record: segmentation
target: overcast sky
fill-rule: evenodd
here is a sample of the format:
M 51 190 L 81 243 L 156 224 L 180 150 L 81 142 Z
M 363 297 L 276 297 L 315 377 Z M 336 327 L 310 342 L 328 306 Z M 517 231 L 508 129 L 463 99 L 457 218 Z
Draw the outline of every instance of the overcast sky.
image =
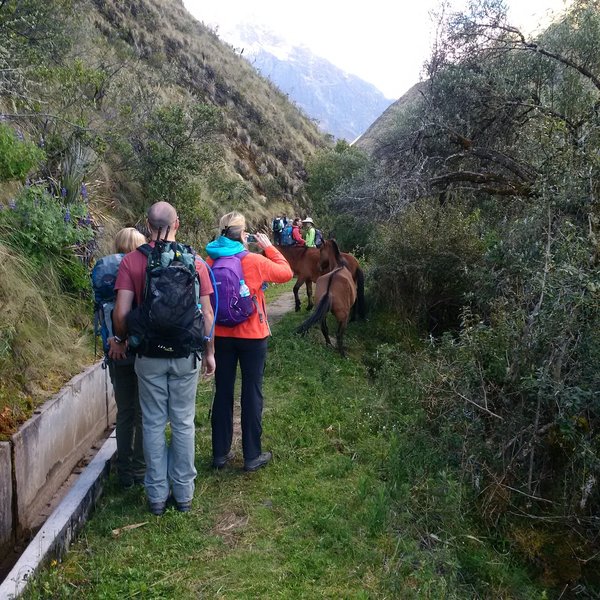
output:
M 243 20 L 251 20 L 267 26 L 286 40 L 305 44 L 317 55 L 328 60 L 338 67 L 373 84 L 389 98 L 396 99 L 419 80 L 423 63 L 429 56 L 433 38 L 430 13 L 438 5 L 438 0 L 406 0 L 394 3 L 394 0 L 368 0 L 360 3 L 355 0 L 304 0 L 292 3 L 281 0 L 183 0 L 186 7 L 197 19 L 213 27 L 218 26 L 222 31 Z M 563 11 L 567 0 L 507 0 L 512 23 L 526 30 L 533 30 L 538 23 L 546 23 L 555 15 Z

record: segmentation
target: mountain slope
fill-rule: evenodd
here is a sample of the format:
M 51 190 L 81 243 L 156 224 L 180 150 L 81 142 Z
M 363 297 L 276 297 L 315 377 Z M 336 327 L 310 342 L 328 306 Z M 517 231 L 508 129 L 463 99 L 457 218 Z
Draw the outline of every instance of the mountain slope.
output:
M 145 77 L 153 78 L 163 97 L 175 98 L 185 96 L 197 101 L 213 104 L 224 114 L 225 134 L 222 140 L 228 171 L 238 176 L 252 187 L 255 206 L 268 204 L 268 197 L 282 199 L 289 204 L 299 206 L 305 203 L 300 193 L 304 176 L 303 162 L 317 149 L 327 143 L 322 133 L 267 80 L 259 76 L 254 69 L 211 31 L 188 13 L 180 0 L 140 0 L 124 3 L 113 0 L 95 0 L 91 5 L 90 15 L 94 27 L 114 49 L 119 44 L 124 44 L 144 65 Z
M 419 101 L 426 82 L 419 82 L 412 87 L 400 98 L 386 109 L 368 128 L 355 142 L 354 145 L 368 154 L 372 155 L 384 148 L 387 134 L 394 126 L 402 116 L 402 115 Z
M 389 106 L 390 102 L 376 87 L 354 75 L 345 72 L 326 60 L 317 56 L 304 46 L 294 45 L 286 42 L 276 34 L 259 25 L 244 23 L 231 30 L 220 32 L 221 36 L 235 45 L 260 73 L 271 80 L 310 116 L 316 120 L 322 130 L 337 137 L 352 141 L 359 135 Z

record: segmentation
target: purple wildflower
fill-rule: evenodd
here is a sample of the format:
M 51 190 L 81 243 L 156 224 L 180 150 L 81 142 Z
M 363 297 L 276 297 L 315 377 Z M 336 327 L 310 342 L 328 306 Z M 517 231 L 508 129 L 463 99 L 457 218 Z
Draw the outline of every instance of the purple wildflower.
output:
M 61 196 L 62 198 L 66 198 L 67 194 L 67 189 L 64 187 L 62 187 L 61 190 Z
M 90 214 L 88 213 L 86 216 L 85 220 L 85 224 L 88 226 L 91 225 L 92 219 Z
M 86 202 L 87 202 L 88 198 L 88 192 L 85 183 L 82 183 L 81 188 L 81 195 Z
M 21 141 L 25 140 L 24 139 L 24 136 L 22 132 L 19 130 L 16 131 L 17 138 Z
M 69 207 L 67 207 L 65 213 L 64 219 L 65 223 L 66 223 L 70 222 L 71 218 L 71 215 Z
M 40 135 L 38 145 L 40 148 L 44 148 L 45 144 L 45 140 L 44 140 L 43 136 Z
M 4 210 L 5 209 L 5 205 L 4 204 L 0 202 L 0 212 Z
M 8 207 L 12 210 L 16 209 L 16 200 L 13 198 L 8 201 Z

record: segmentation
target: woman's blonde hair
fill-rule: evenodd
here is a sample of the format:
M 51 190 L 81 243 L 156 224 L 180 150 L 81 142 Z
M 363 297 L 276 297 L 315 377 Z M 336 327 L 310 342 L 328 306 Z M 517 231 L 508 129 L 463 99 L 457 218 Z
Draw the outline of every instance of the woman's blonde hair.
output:
M 233 211 L 222 216 L 219 222 L 220 234 L 233 240 L 241 240 L 241 233 L 246 229 L 246 221 L 244 215 L 236 211 Z
M 134 251 L 138 247 L 146 243 L 146 237 L 136 229 L 132 227 L 128 227 L 120 230 L 115 237 L 115 249 L 117 253 L 126 253 Z

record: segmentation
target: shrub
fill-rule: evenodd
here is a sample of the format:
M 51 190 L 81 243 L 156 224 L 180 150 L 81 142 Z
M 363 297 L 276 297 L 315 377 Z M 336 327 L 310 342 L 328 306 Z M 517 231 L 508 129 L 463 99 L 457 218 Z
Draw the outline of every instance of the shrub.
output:
M 10 127 L 6 125 L 0 124 L 0 181 L 19 180 L 24 179 L 31 170 L 44 160 L 45 156 L 44 151 L 32 143 L 27 141 Z
M 89 281 L 86 268 L 79 258 L 85 251 L 88 244 L 92 243 L 94 236 L 88 206 L 83 202 L 67 204 L 60 199 L 50 194 L 40 186 L 24 187 L 19 196 L 0 212 L 0 239 L 19 253 L 27 257 L 29 262 L 39 268 L 47 268 L 50 262 L 61 273 L 65 291 L 89 293 Z
M 157 108 L 147 116 L 146 123 L 147 133 L 133 132 L 137 136 L 141 136 L 135 142 L 137 164 L 135 170 L 144 186 L 146 193 L 151 200 L 167 200 L 175 202 L 180 189 L 188 184 L 191 178 L 215 162 L 218 157 L 218 152 L 214 143 L 215 137 L 221 126 L 221 114 L 212 106 L 199 104 L 189 107 L 178 103 Z
M 479 230 L 479 213 L 470 211 L 466 204 L 441 205 L 436 200 L 425 199 L 407 207 L 391 224 L 380 226 L 378 236 L 372 243 L 375 267 L 372 274 L 373 280 L 371 288 L 380 305 L 401 308 L 431 330 L 440 333 L 449 327 L 457 325 L 460 312 L 466 294 L 473 286 L 473 268 L 482 259 L 483 245 Z
M 367 222 L 357 218 L 350 214 L 343 213 L 325 222 L 322 226 L 323 234 L 328 237 L 334 236 L 341 248 L 347 251 L 360 254 L 367 254 L 375 243 L 376 228 L 373 222 Z
M 22 193 L 1 212 L 0 223 L 2 235 L 10 240 L 13 246 L 25 254 L 37 256 L 41 259 L 48 254 L 60 255 L 71 252 L 76 246 L 88 242 L 93 236 L 88 208 L 84 203 L 64 204 L 61 199 L 51 195 L 41 186 L 31 186 L 23 189 Z

